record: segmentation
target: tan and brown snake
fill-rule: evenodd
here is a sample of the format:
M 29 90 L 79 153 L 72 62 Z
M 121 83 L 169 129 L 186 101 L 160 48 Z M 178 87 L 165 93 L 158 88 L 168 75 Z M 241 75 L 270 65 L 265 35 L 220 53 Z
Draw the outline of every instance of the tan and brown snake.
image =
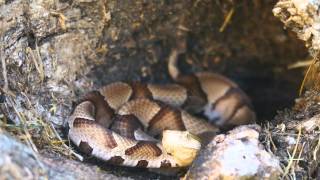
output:
M 176 82 L 176 84 L 159 85 L 155 84 L 145 84 L 137 82 L 132 83 L 116 82 L 106 85 L 99 90 L 87 93 L 76 107 L 68 120 L 69 130 L 68 134 L 73 143 L 86 153 L 100 159 L 117 165 L 152 168 L 188 166 L 190 162 L 186 163 L 182 162 L 179 158 L 165 149 L 160 141 L 154 138 L 161 136 L 164 130 L 177 130 L 190 132 L 191 136 L 187 136 L 187 142 L 194 140 L 192 134 L 202 137 L 209 132 L 218 132 L 220 128 L 227 129 L 238 125 L 254 123 L 256 118 L 250 101 L 246 94 L 233 82 L 222 75 L 206 72 L 201 72 L 189 75 L 182 75 L 176 67 L 177 51 L 173 51 L 170 57 L 168 66 L 170 75 Z M 190 114 L 199 114 L 200 112 L 207 120 L 200 119 Z

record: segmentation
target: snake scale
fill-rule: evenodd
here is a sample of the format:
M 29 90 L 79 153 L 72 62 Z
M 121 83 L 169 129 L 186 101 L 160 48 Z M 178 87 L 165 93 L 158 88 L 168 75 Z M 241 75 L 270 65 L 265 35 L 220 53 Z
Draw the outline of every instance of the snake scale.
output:
M 206 72 L 201 72 L 189 75 L 183 75 L 176 66 L 178 53 L 174 50 L 169 59 L 168 67 L 169 73 L 176 83 L 163 85 L 152 84 L 116 82 L 107 85 L 96 91 L 92 91 L 83 96 L 68 120 L 69 131 L 68 135 L 72 142 L 83 152 L 87 154 L 116 165 L 150 168 L 177 167 L 188 166 L 192 161 L 185 162 L 179 158 L 185 152 L 182 150 L 175 154 L 171 152 L 158 140 L 154 137 L 161 137 L 164 130 L 175 130 L 187 136 L 179 136 L 181 139 L 172 144 L 186 146 L 186 149 L 199 148 L 197 137 L 205 137 L 208 132 L 217 132 L 221 129 L 227 129 L 238 125 L 254 123 L 256 118 L 250 101 L 246 94 L 233 82 L 222 75 Z M 194 116 L 194 114 L 199 114 L 207 120 Z M 174 138 L 170 137 L 166 139 L 172 142 Z

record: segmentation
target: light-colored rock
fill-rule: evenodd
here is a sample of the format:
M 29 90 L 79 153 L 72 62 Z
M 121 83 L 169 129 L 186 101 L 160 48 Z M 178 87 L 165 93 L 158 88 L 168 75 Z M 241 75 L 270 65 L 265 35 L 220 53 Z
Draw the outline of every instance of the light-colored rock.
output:
M 201 151 L 198 157 L 194 162 L 187 175 L 186 174 L 186 179 L 240 179 L 244 178 L 273 179 L 279 176 L 281 172 L 279 161 L 274 155 L 266 151 L 263 146 L 259 141 L 259 135 L 260 127 L 256 125 L 251 125 L 247 126 L 241 126 L 232 130 L 226 134 L 219 135 L 214 138 L 203 151 Z
M 309 47 L 310 52 L 314 55 L 320 48 L 320 19 L 318 14 L 320 1 L 316 0 L 280 0 L 275 6 L 273 10 L 274 15 L 280 19 L 284 24 L 288 28 L 292 30 L 297 33 L 298 37 L 306 42 L 306 46 Z
M 320 114 L 319 114 L 317 115 L 316 115 L 309 119 L 305 120 L 301 123 L 301 126 L 303 130 L 308 132 L 309 133 L 317 128 L 319 128 L 320 126 Z

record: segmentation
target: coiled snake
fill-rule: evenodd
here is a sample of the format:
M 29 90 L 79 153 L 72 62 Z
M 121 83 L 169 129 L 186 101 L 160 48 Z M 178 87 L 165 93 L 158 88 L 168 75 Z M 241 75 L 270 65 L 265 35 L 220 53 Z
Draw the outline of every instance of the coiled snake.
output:
M 177 84 L 158 85 L 154 84 L 132 83 L 117 82 L 104 86 L 100 90 L 87 93 L 76 107 L 68 120 L 69 130 L 69 136 L 73 143 L 86 153 L 113 164 L 126 166 L 154 168 L 169 167 L 180 167 L 190 165 L 200 147 L 199 137 L 205 137 L 207 133 L 218 132 L 220 128 L 225 129 L 244 124 L 254 123 L 256 118 L 249 99 L 243 91 L 232 81 L 218 74 L 203 72 L 183 76 L 176 67 L 178 52 L 174 50 L 169 59 L 169 73 Z M 202 114 L 207 120 L 196 117 L 190 114 Z M 163 136 L 162 142 L 154 138 Z

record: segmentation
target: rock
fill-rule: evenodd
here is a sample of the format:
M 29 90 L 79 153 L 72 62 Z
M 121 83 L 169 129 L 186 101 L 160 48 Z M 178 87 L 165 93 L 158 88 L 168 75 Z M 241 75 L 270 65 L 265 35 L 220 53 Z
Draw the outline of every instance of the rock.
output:
M 266 151 L 259 141 L 259 135 L 260 127 L 256 125 L 249 125 L 247 126 L 241 126 L 234 129 L 225 134 L 217 135 L 199 154 L 199 155 L 194 162 L 186 176 L 186 179 L 241 179 L 245 178 L 264 179 L 275 179 L 281 174 L 280 161 L 272 154 Z
M 306 42 L 306 45 L 309 49 L 312 55 L 316 56 L 316 52 L 320 49 L 320 32 L 319 25 L 320 27 L 319 21 L 320 19 L 318 14 L 320 1 L 310 0 L 312 1 L 298 0 L 279 0 L 275 6 L 273 10 L 274 15 L 282 21 L 286 27 L 292 30 L 297 33 L 298 37 Z
M 84 163 L 72 160 L 67 159 L 63 157 L 36 154 L 32 149 L 18 141 L 9 135 L 5 133 L 0 129 L 0 150 L 1 154 L 0 159 L 0 179 L 9 179 L 7 180 L 16 179 L 60 179 L 72 180 L 75 179 L 132 179 L 130 178 L 120 178 L 114 175 L 102 171 L 96 166 L 89 165 Z

